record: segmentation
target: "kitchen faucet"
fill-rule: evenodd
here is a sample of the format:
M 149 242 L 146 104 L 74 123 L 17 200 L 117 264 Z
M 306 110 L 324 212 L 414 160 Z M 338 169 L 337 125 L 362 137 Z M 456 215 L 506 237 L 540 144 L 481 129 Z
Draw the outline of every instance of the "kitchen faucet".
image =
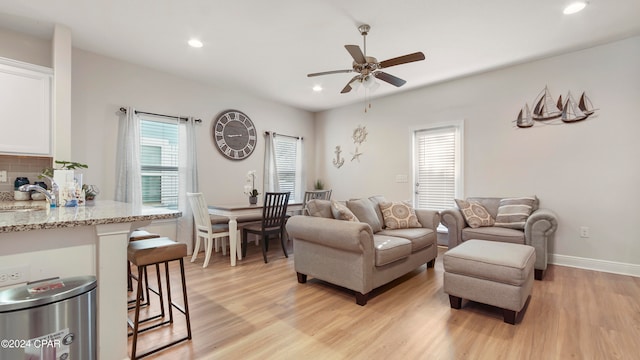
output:
M 40 176 L 47 178 L 51 182 L 52 192 L 50 193 L 45 189 L 37 185 L 26 184 L 19 187 L 18 190 L 23 192 L 36 191 L 43 194 L 51 207 L 58 207 L 58 199 L 59 187 L 57 183 L 51 178 L 45 175 Z

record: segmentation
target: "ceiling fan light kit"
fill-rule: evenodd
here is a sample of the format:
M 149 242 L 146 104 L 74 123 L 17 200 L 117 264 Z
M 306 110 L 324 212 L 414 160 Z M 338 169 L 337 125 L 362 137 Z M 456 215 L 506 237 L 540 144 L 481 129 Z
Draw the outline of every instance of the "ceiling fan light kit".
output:
M 353 59 L 352 68 L 350 69 L 328 71 L 308 74 L 307 77 L 312 77 L 332 74 L 356 72 L 357 73 L 346 85 L 340 93 L 347 93 L 356 88 L 361 84 L 367 89 L 372 91 L 381 85 L 374 79 L 379 79 L 397 87 L 403 86 L 406 81 L 380 70 L 386 68 L 407 63 L 418 61 L 425 60 L 425 55 L 421 52 L 405 55 L 379 62 L 375 57 L 367 56 L 366 51 L 366 37 L 371 28 L 368 24 L 363 24 L 358 27 L 359 32 L 363 37 L 363 50 L 357 45 L 345 45 L 345 48 L 349 53 Z

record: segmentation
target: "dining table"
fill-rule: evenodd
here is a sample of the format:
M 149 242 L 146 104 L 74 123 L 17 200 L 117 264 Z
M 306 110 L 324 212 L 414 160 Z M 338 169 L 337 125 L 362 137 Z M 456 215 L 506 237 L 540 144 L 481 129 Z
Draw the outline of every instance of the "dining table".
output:
M 236 260 L 242 260 L 242 251 L 239 251 L 240 239 L 238 239 L 238 223 L 237 221 L 239 217 L 253 217 L 262 215 L 263 211 L 263 204 L 259 202 L 256 204 L 242 204 L 238 203 L 226 204 L 218 204 L 208 205 L 208 210 L 209 214 L 227 217 L 229 220 L 228 224 L 229 228 L 230 262 L 231 266 L 236 266 Z M 289 203 L 287 207 L 287 213 L 292 214 L 298 212 L 302 209 L 302 203 Z

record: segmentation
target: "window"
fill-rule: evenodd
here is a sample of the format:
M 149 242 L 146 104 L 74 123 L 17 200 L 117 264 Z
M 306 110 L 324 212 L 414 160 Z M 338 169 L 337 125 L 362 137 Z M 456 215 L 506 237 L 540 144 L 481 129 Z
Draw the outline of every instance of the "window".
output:
M 415 196 L 414 201 L 415 207 L 439 211 L 455 206 L 454 199 L 462 196 L 462 134 L 463 124 L 459 123 L 440 126 L 414 131 L 414 173 L 415 185 L 414 192 Z
M 173 208 L 178 208 L 179 175 L 178 171 L 179 145 L 179 129 L 177 123 L 166 122 L 155 120 L 141 119 L 140 128 L 140 149 L 142 184 L 142 201 L 144 205 Z
M 299 192 L 301 185 L 300 176 L 301 172 L 300 165 L 301 162 L 299 158 L 300 154 L 298 152 L 298 138 L 281 135 L 274 138 L 274 146 L 276 158 L 276 166 L 277 170 L 279 187 L 281 192 L 290 192 L 290 202 L 301 201 L 301 199 L 296 199 L 296 196 Z
M 289 202 L 301 202 L 303 197 L 304 189 L 304 174 L 302 158 L 303 158 L 303 146 L 302 139 L 294 136 L 283 135 L 270 132 L 265 132 L 265 150 L 264 175 L 264 192 L 277 191 L 290 192 Z

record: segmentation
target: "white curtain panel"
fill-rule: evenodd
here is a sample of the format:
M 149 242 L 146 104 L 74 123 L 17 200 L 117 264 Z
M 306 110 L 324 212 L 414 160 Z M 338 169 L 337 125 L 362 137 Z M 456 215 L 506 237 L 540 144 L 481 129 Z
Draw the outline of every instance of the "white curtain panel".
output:
M 303 168 L 304 148 L 303 143 L 303 139 L 300 137 L 298 137 L 296 143 L 297 148 L 296 151 L 297 156 L 296 163 L 296 169 L 295 190 L 296 188 L 295 198 L 297 202 L 301 202 L 303 198 L 304 190 L 306 186 L 306 179 L 305 175 L 306 171 Z
M 123 202 L 131 203 L 136 207 L 141 207 L 142 203 L 142 193 L 140 161 L 140 122 L 135 112 L 135 109 L 127 106 L 126 113 L 121 114 L 119 121 L 119 128 L 117 154 L 115 200 Z
M 189 117 L 187 122 L 180 122 L 179 131 L 180 140 L 179 169 L 179 180 L 180 186 L 178 204 L 179 209 L 182 213 L 182 217 L 179 219 L 177 231 L 179 242 L 186 243 L 188 247 L 188 253 L 192 254 L 194 229 L 193 220 L 193 214 L 186 196 L 186 192 L 198 192 L 197 150 L 196 141 L 196 123 L 194 117 Z
M 274 145 L 276 133 L 270 132 L 265 135 L 265 150 L 264 167 L 263 180 L 264 184 L 263 189 L 264 192 L 278 192 L 280 191 L 276 161 L 275 144 Z

